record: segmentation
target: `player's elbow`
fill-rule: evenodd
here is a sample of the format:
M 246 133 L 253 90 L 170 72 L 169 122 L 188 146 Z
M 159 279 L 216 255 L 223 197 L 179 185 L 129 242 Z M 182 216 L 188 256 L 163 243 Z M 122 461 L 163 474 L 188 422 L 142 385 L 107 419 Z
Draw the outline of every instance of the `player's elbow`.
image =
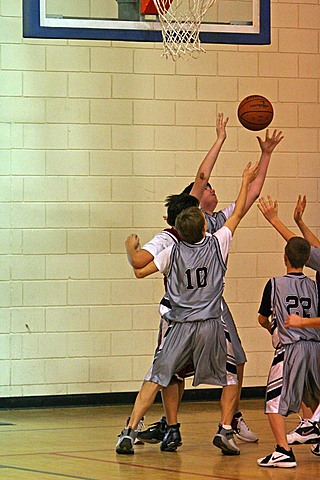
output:
M 131 263 L 132 267 L 136 269 L 140 269 L 146 266 L 150 261 L 149 257 L 145 258 L 145 256 L 143 255 L 137 255 L 132 258 L 131 259 Z M 152 257 L 151 258 L 152 260 Z
M 143 267 L 144 266 L 140 260 L 135 258 L 132 258 L 131 260 L 131 264 L 134 269 L 138 269 Z
M 137 268 L 138 269 L 134 268 L 134 271 L 135 277 L 139 279 L 140 278 L 144 278 L 144 275 L 141 269 Z
M 266 328 L 266 326 L 268 322 L 268 318 L 263 316 L 259 314 L 258 319 L 259 324 L 263 327 Z

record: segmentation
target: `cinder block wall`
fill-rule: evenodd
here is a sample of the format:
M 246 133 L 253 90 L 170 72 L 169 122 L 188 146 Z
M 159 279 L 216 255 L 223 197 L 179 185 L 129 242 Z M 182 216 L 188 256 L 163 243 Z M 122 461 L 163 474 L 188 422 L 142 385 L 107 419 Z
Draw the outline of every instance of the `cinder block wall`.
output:
M 163 205 L 166 195 L 178 192 L 193 179 L 199 163 L 215 138 L 215 116 L 220 110 L 230 117 L 228 135 L 212 179 L 222 207 L 234 200 L 240 184 L 240 176 L 246 162 L 258 159 L 259 149 L 255 133 L 242 128 L 235 117 L 239 101 L 248 94 L 260 93 L 272 101 L 276 113 L 271 127 L 283 130 L 285 138 L 274 155 L 263 192 L 279 200 L 281 216 L 288 226 L 294 227 L 292 213 L 298 194 L 307 194 L 308 204 L 305 218 L 315 233 L 319 235 L 319 134 L 320 128 L 319 79 L 320 65 L 319 46 L 320 5 L 318 0 L 272 1 L 272 45 L 266 46 L 207 45 L 207 52 L 195 60 L 175 62 L 161 58 L 161 45 L 137 43 L 22 39 L 21 0 L 0 0 L 0 370 L 0 393 L 2 397 L 19 396 L 131 391 L 138 390 L 151 360 L 156 341 L 158 323 L 157 304 L 163 292 L 161 275 L 139 281 L 134 278 L 125 256 L 124 241 L 129 233 L 138 233 L 143 243 L 165 226 Z M 272 352 L 268 334 L 257 326 L 257 310 L 264 284 L 269 277 L 283 273 L 282 252 L 284 243 L 253 206 L 235 236 L 226 281 L 226 295 L 248 356 L 245 386 L 264 386 Z

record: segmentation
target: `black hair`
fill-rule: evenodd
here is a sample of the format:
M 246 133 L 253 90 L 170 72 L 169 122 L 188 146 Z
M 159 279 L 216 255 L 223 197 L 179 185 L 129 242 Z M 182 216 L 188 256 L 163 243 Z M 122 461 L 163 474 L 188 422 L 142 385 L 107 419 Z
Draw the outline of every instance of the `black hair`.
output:
M 308 241 L 301 237 L 293 237 L 289 239 L 285 248 L 285 253 L 290 263 L 293 268 L 303 268 L 309 258 L 311 249 L 310 245 Z
M 171 226 L 175 226 L 176 217 L 185 209 L 193 206 L 197 207 L 199 206 L 199 202 L 197 198 L 191 195 L 184 193 L 180 194 L 177 194 L 166 197 L 166 201 L 165 205 L 167 208 L 167 223 Z

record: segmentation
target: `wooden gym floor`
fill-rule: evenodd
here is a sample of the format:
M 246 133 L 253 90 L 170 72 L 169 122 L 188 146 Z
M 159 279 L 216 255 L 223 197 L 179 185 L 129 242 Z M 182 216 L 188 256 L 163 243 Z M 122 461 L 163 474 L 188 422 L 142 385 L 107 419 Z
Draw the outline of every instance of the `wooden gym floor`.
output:
M 263 400 L 245 400 L 240 403 L 248 425 L 259 435 L 259 441 L 256 445 L 237 441 L 241 451 L 240 457 L 226 457 L 211 443 L 219 420 L 219 402 L 191 403 L 184 403 L 181 407 L 180 419 L 183 444 L 176 452 L 160 452 L 159 445 L 147 445 L 135 446 L 135 455 L 123 456 L 114 454 L 118 434 L 122 428 L 132 406 L 10 410 L 0 411 L 0 480 L 44 480 L 67 479 L 100 480 L 211 480 L 302 480 L 320 478 L 320 458 L 311 454 L 309 445 L 293 446 L 299 467 L 292 469 L 261 468 L 257 466 L 256 459 L 273 452 L 274 443 L 263 408 Z M 154 405 L 148 413 L 146 424 L 151 423 L 158 420 L 162 414 L 161 405 Z M 297 425 L 298 417 L 294 415 L 287 419 L 288 430 Z

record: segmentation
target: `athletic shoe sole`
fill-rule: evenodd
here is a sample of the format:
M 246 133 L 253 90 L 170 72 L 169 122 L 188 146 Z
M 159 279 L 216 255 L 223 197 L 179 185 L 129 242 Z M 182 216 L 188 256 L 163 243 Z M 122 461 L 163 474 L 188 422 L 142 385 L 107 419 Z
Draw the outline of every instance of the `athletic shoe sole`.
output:
M 297 463 L 295 462 L 291 462 L 281 463 L 283 462 L 275 463 L 263 464 L 259 463 L 259 459 L 257 462 L 259 466 L 263 467 L 267 467 L 284 468 L 292 468 L 297 466 Z
M 240 453 L 239 449 L 238 451 L 231 449 L 231 448 L 228 443 L 226 445 L 227 440 L 224 440 L 224 437 L 220 436 L 221 435 L 216 435 L 213 440 L 213 444 L 217 447 L 221 449 L 223 454 L 226 455 L 239 455 Z
M 314 454 L 314 455 L 319 457 L 320 455 L 320 442 L 319 444 L 314 446 L 314 448 L 311 447 L 311 453 Z
M 297 439 L 293 441 L 288 442 L 289 445 L 294 445 L 311 444 L 316 444 L 320 442 L 320 436 L 306 440 L 305 441 L 305 437 L 299 436 L 300 438 Z
M 142 438 L 138 435 L 137 439 L 143 443 L 153 444 L 157 444 L 161 442 L 163 440 L 153 439 Z
M 176 451 L 178 447 L 182 446 L 182 442 L 181 441 L 179 442 L 172 442 L 167 445 L 164 448 L 161 444 L 160 449 L 161 451 L 170 452 L 174 452 Z
M 130 438 L 123 438 L 119 445 L 117 445 L 116 449 L 116 453 L 121 454 L 126 454 L 126 455 L 130 454 L 134 454 L 134 451 L 132 447 L 132 443 Z

